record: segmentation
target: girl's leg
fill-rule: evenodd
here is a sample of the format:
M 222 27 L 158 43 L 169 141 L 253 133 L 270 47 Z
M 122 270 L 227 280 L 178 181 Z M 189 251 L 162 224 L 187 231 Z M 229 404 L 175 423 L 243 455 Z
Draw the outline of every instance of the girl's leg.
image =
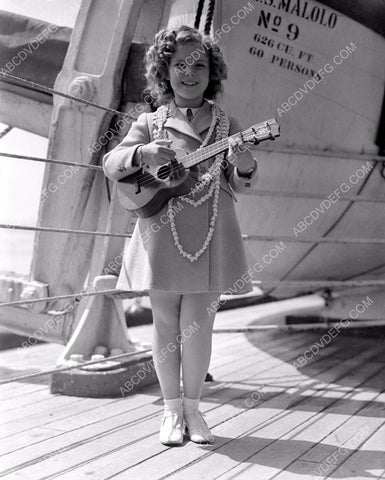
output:
M 180 343 L 177 338 L 180 333 L 179 320 L 182 295 L 157 291 L 151 291 L 150 295 L 153 317 L 153 343 L 152 345 L 155 369 L 157 374 L 163 395 L 165 400 L 180 398 Z
M 190 438 L 193 442 L 200 443 L 212 443 L 214 438 L 202 416 L 198 408 L 201 392 L 210 361 L 212 344 L 212 332 L 215 315 L 212 310 L 216 310 L 212 303 L 218 301 L 219 294 L 206 293 L 208 294 L 189 294 L 183 295 L 181 307 L 180 324 L 182 339 L 182 354 L 183 388 L 184 393 L 183 400 L 183 414 Z
M 182 368 L 184 397 L 191 399 L 199 399 L 204 382 L 208 369 L 210 361 L 212 345 L 212 335 L 213 325 L 215 317 L 213 303 L 218 301 L 220 293 L 204 293 L 200 294 L 184 294 L 182 298 L 180 313 L 180 329 L 182 337 Z
M 155 291 L 151 291 L 150 294 L 153 316 L 153 353 L 154 363 L 164 399 L 164 413 L 161 422 L 159 437 L 161 443 L 170 446 L 181 445 L 183 442 L 183 413 L 180 392 L 180 338 L 179 317 L 180 313 L 181 295 L 164 292 Z

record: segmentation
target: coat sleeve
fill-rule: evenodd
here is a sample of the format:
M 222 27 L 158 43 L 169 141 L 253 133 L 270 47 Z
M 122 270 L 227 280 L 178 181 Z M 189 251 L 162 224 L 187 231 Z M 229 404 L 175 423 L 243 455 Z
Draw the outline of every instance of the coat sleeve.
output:
M 238 152 L 237 155 L 238 158 L 242 156 L 247 156 L 254 160 L 254 171 L 250 175 L 250 177 L 241 177 L 238 173 L 237 169 L 232 163 L 229 158 L 228 164 L 225 169 L 224 173 L 227 180 L 234 192 L 241 193 L 245 193 L 249 190 L 256 184 L 258 175 L 257 174 L 257 163 L 255 159 L 248 148 L 243 152 Z M 237 119 L 229 116 L 230 124 L 230 130 L 229 134 L 230 136 L 238 132 L 243 131 Z
M 135 122 L 133 122 L 129 131 L 122 142 L 104 156 L 103 161 L 103 169 L 106 176 L 112 180 L 119 180 L 133 173 L 138 170 L 138 167 L 131 165 L 136 151 L 139 146 L 147 144 L 151 141 L 150 136 L 147 119 L 147 113 L 142 113 Z

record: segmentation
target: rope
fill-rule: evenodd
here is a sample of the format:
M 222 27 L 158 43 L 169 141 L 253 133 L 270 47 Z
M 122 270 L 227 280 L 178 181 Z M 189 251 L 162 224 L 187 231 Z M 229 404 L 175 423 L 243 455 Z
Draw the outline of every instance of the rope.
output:
M 213 329 L 213 333 L 249 333 L 258 331 L 285 330 L 305 330 L 325 328 L 330 328 L 337 324 L 344 329 L 349 329 L 363 327 L 376 327 L 385 325 L 385 322 L 382 322 L 366 320 L 367 321 L 354 321 L 346 325 L 343 325 L 339 322 L 313 323 L 309 324 L 305 323 L 297 324 L 267 325 L 237 327 L 217 328 Z M 66 366 L 40 372 L 13 377 L 8 378 L 0 381 L 0 385 L 3 385 L 31 379 L 62 372 L 82 368 L 86 366 L 102 363 L 141 354 L 147 353 L 153 350 L 150 348 L 135 352 L 130 352 L 105 358 L 100 360 L 88 361 L 78 365 Z
M 199 29 L 200 23 L 201 18 L 205 1 L 206 0 L 199 0 L 199 2 L 196 14 L 194 26 L 195 29 Z
M 13 81 L 9 81 L 9 83 L 20 83 L 29 87 L 34 90 L 40 91 L 54 95 L 56 95 L 72 100 L 106 111 L 115 115 L 121 116 L 129 119 L 136 120 L 136 118 L 129 114 L 104 106 L 98 104 L 89 100 L 82 99 L 82 98 L 67 94 L 31 81 L 15 76 L 11 74 L 0 71 L 0 78 L 7 79 L 12 79 Z
M 248 241 L 252 240 L 261 241 L 281 241 L 295 243 L 318 243 L 341 244 L 376 244 L 385 245 L 385 239 L 371 238 L 362 238 L 348 239 L 344 238 L 338 239 L 332 239 L 320 237 L 309 238 L 282 236 L 278 236 L 274 235 L 270 236 L 266 235 L 256 235 L 242 234 L 243 240 Z M 131 238 L 133 234 L 113 233 L 109 233 L 97 231 L 90 231 L 48 227 L 36 227 L 8 224 L 0 224 L 0 229 L 35 231 L 76 234 L 81 235 L 90 235 L 110 237 Z
M 312 323 L 286 324 L 259 325 L 255 326 L 237 327 L 218 328 L 213 330 L 213 333 L 244 333 L 274 330 L 306 330 L 331 328 L 338 324 L 343 329 L 350 329 L 362 327 L 374 327 L 385 326 L 385 321 L 367 320 L 357 321 L 355 320 L 344 325 L 339 321 Z
M 20 159 L 46 163 L 59 164 L 76 167 L 91 169 L 98 171 L 103 171 L 103 167 L 95 165 L 75 163 L 76 162 L 70 162 L 59 160 L 51 159 L 22 155 L 0 152 L 0 157 Z M 289 198 L 304 198 L 315 199 L 326 198 L 328 194 L 317 193 L 297 192 L 270 190 L 253 190 L 250 194 L 258 196 L 271 196 Z M 363 197 L 359 195 L 348 195 L 340 198 L 341 200 L 359 202 L 377 203 L 384 204 L 385 200 L 374 198 Z M 12 127 L 8 128 L 12 130 Z M 1 133 L 0 138 L 1 140 Z
M 40 162 L 48 163 L 59 164 L 78 167 L 91 169 L 99 171 L 103 171 L 103 167 L 95 165 L 75 163 L 76 162 L 70 162 L 59 160 L 52 159 L 48 159 L 37 157 L 23 155 L 6 153 L 0 152 L 0 157 L 10 158 L 14 158 L 33 161 Z
M 357 238 L 351 239 L 345 238 L 333 239 L 335 238 L 314 237 L 312 238 L 308 237 L 304 238 L 300 237 L 280 236 L 274 235 L 256 235 L 242 234 L 242 238 L 245 240 L 268 241 L 281 241 L 293 243 L 293 242 L 304 243 L 317 243 L 340 244 L 381 244 L 385 245 L 385 239 L 375 238 Z
M 298 192 L 285 191 L 267 190 L 253 190 L 247 194 L 251 195 L 250 194 L 258 196 L 269 196 L 289 198 L 297 198 L 320 199 L 325 199 L 329 194 L 316 193 Z M 363 197 L 359 195 L 347 195 L 339 198 L 340 200 L 347 201 L 361 202 L 378 203 L 385 203 L 385 199 Z
M 259 287 L 279 286 L 298 287 L 306 287 L 310 286 L 317 287 L 357 287 L 380 286 L 385 286 L 385 280 L 360 280 L 342 281 L 334 280 L 330 281 L 314 280 L 304 280 L 294 281 L 286 280 L 280 281 L 259 280 L 257 281 L 252 281 L 252 284 Z M 97 295 L 116 294 L 129 294 L 134 297 L 147 295 L 147 292 L 141 291 L 135 291 L 112 289 L 104 290 L 89 292 L 85 292 L 74 294 L 68 294 L 64 295 L 25 300 L 20 300 L 0 303 L 0 308 L 5 307 L 36 304 L 46 302 L 52 302 L 58 300 L 73 298 L 78 299 Z M 56 315 L 62 315 L 61 311 Z
M 252 281 L 252 284 L 261 287 L 277 286 L 296 287 L 306 287 L 310 286 L 315 287 L 323 287 L 327 288 L 334 287 L 357 287 L 380 286 L 385 286 L 385 280 L 362 280 L 352 281 L 324 280 L 326 281 L 318 280 L 297 280 L 299 281 L 291 280 L 279 280 L 275 281 L 264 280 L 260 281 Z
M 0 308 L 5 307 L 21 305 L 28 304 L 35 304 L 45 302 L 49 302 L 66 299 L 73 298 L 77 299 L 81 297 L 85 298 L 86 297 L 104 294 L 104 295 L 109 294 L 125 293 L 126 294 L 130 293 L 134 296 L 139 296 L 143 292 L 129 291 L 125 291 L 114 289 L 110 289 L 108 290 L 103 290 L 91 292 L 85 292 L 74 294 L 69 294 L 57 296 L 47 297 L 37 298 L 39 299 L 22 300 L 0 303 Z M 63 313 L 61 312 L 56 315 L 60 315 Z M 56 316 L 55 314 L 51 316 Z
M 77 163 L 51 159 L 22 155 L 6 153 L 0 152 L 0 157 L 20 159 L 46 163 L 59 164 L 76 167 L 91 169 L 98 171 L 103 171 L 103 167 L 95 165 Z M 288 198 L 302 198 L 315 199 L 326 198 L 328 194 L 317 193 L 299 192 L 268 190 L 253 190 L 249 193 L 256 196 L 270 196 Z M 348 195 L 341 197 L 341 200 L 359 202 L 377 203 L 384 204 L 385 200 L 374 198 L 363 197 L 359 195 Z M 12 129 L 10 126 L 8 131 Z M 0 138 L 1 140 L 1 133 Z
M 61 367 L 31 374 L 24 375 L 15 377 L 11 377 L 0 381 L 0 385 L 12 383 L 19 381 L 29 380 L 35 378 L 60 372 L 68 371 L 81 368 L 85 366 L 91 365 L 117 360 L 122 358 L 140 354 L 145 353 L 152 351 L 152 349 L 146 349 L 141 351 L 131 352 L 125 353 L 109 357 L 107 357 L 104 359 L 85 362 L 78 365 L 68 366 Z
M 0 139 L 1 139 L 7 135 L 13 128 L 14 127 L 8 126 L 0 133 Z
M 215 0 L 210 0 L 205 23 L 204 32 L 206 35 L 210 35 L 210 33 L 213 17 L 214 12 L 215 8 Z
M 103 171 L 103 167 L 89 164 L 83 164 L 52 159 L 48 159 L 37 157 L 6 153 L 0 152 L 0 157 L 21 159 L 26 160 L 70 166 L 92 169 L 98 171 Z M 328 194 L 300 192 L 281 191 L 271 190 L 252 190 L 251 194 L 258 196 L 271 196 L 289 198 L 306 198 L 313 199 L 326 198 Z M 340 200 L 360 202 L 379 203 L 385 203 L 385 201 L 377 198 L 366 198 L 359 195 L 342 196 Z M 12 129 L 10 126 L 8 131 Z
M 385 156 L 382 156 L 373 154 L 357 154 L 352 152 L 338 151 L 307 150 L 296 149 L 281 147 L 277 146 L 274 150 L 258 146 L 258 151 L 266 153 L 282 154 L 312 157 L 321 157 L 341 160 L 364 161 L 385 162 Z M 272 159 L 275 157 L 273 155 Z
M 125 234 L 109 233 L 97 231 L 93 232 L 94 231 L 77 230 L 67 229 L 63 229 L 48 227 L 33 227 L 21 225 L 5 224 L 0 224 L 0 229 L 18 230 L 35 231 L 49 232 L 60 233 L 66 233 L 82 235 L 90 235 L 110 237 L 131 238 L 132 234 Z

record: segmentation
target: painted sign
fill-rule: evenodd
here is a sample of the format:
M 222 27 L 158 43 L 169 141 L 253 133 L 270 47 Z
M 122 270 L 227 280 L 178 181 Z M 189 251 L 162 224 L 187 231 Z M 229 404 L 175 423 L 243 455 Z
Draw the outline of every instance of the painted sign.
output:
M 282 137 L 279 143 L 294 146 L 310 146 L 321 149 L 327 148 L 340 150 L 376 152 L 374 141 L 379 119 L 384 88 L 385 68 L 385 58 L 384 39 L 360 24 L 317 2 L 309 0 L 251 0 L 247 3 L 243 0 L 224 0 L 217 14 L 213 38 L 224 47 L 229 68 L 229 75 L 224 102 L 229 111 L 242 119 L 242 123 L 246 124 L 275 116 L 282 126 Z

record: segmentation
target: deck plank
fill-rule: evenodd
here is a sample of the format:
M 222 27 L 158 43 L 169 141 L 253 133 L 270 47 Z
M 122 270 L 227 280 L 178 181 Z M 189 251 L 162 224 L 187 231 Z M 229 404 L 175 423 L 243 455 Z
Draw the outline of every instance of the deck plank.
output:
M 350 442 L 346 447 L 346 452 L 343 450 L 337 452 L 336 458 L 332 457 L 330 460 L 331 463 L 336 463 L 338 467 L 337 469 L 334 468 L 327 472 L 328 477 L 349 478 L 382 478 L 385 476 L 385 427 L 384 422 L 376 431 L 372 432 L 374 426 L 371 422 L 369 425 L 369 434 L 366 440 L 360 445 L 360 435 L 353 436 Z M 359 432 L 365 438 L 366 433 L 365 428 Z M 347 456 L 348 459 L 341 464 L 341 463 Z M 352 449 L 354 449 L 352 454 L 348 456 Z
M 28 392 L 27 394 L 19 395 L 15 397 L 8 398 L 4 398 L 0 400 L 0 411 L 3 419 L 6 412 L 12 415 L 16 412 L 12 412 L 12 410 L 23 408 L 29 409 L 31 406 L 47 399 L 47 387 Z
M 48 411 L 51 418 L 47 417 L 47 420 L 54 420 L 60 418 L 65 418 L 69 416 L 70 412 L 66 413 L 65 409 L 67 402 L 71 404 L 71 413 L 80 406 L 80 411 L 84 412 L 83 403 L 87 402 L 91 408 L 101 401 L 98 399 L 79 399 L 75 397 L 63 397 L 59 396 L 63 405 L 59 404 L 54 400 L 51 401 L 49 405 L 45 404 L 45 412 L 40 414 L 35 412 L 31 418 L 30 414 L 30 410 L 21 410 L 21 418 L 15 418 L 12 411 L 8 417 L 3 413 L 0 423 L 9 422 L 6 426 L 11 428 L 5 432 L 4 426 L 1 430 L 0 437 L 5 435 L 9 436 L 14 428 L 15 434 L 30 430 L 35 426 L 41 426 L 41 417 L 46 415 Z M 242 365 L 238 359 L 238 364 L 234 362 L 234 358 L 228 354 L 228 349 L 226 348 L 227 355 L 226 358 L 229 361 L 223 361 L 222 349 L 217 349 L 210 366 L 210 370 L 217 376 L 217 370 L 220 374 L 221 369 L 229 371 L 227 364 L 236 365 L 236 369 L 242 368 Z M 250 355 L 255 354 L 255 349 L 252 345 L 244 344 L 242 349 L 242 353 L 249 351 Z M 276 350 L 283 343 L 278 342 L 274 343 L 274 338 L 271 342 Z M 248 354 L 244 353 L 241 361 L 247 361 Z M 234 354 L 235 358 L 240 355 Z M 48 395 L 47 398 L 53 397 Z M 267 346 L 270 343 L 266 342 Z M 57 398 L 55 395 L 53 399 Z
M 35 427 L 49 424 L 59 419 L 68 419 L 72 414 L 76 414 L 78 411 L 83 413 L 90 409 L 96 408 L 100 405 L 113 405 L 114 399 L 84 399 L 73 397 L 53 396 L 46 392 L 46 400 L 31 408 L 31 404 L 27 409 L 23 408 L 17 412 L 4 412 L 2 414 L 0 423 L 2 423 L 0 436 L 4 438 L 11 435 L 29 431 Z M 217 376 L 214 365 L 212 371 Z M 221 364 L 219 368 L 224 368 Z
M 4 384 L 0 386 L 0 399 L 9 398 L 12 396 L 16 396 L 43 388 L 47 387 L 49 384 L 49 377 L 43 377 L 38 380 L 40 381 L 35 383 L 31 381 L 27 382 L 15 382 Z M 2 377 L 0 373 L 1 380 L 5 380 L 7 378 Z
M 230 363 L 235 371 L 236 371 L 242 368 L 242 362 L 249 363 L 248 357 L 255 355 L 254 358 L 258 358 L 258 355 L 255 354 L 255 349 L 251 346 L 245 345 L 242 350 L 242 356 L 240 361 L 238 354 L 227 355 L 227 359 L 230 359 L 228 363 Z M 214 372 L 221 372 L 222 370 L 227 372 L 232 371 L 226 366 L 227 362 L 223 362 L 223 358 L 221 355 L 215 354 L 213 360 L 210 365 L 210 369 Z M 73 400 L 78 401 L 77 397 L 63 397 L 59 396 L 59 398 L 68 398 L 69 400 Z M 85 401 L 91 400 L 91 402 L 100 401 L 97 399 L 82 399 Z M 234 363 L 234 358 L 238 358 L 238 363 Z M 250 352 L 249 354 L 244 354 L 247 350 L 248 348 Z M 279 351 L 276 344 L 275 346 L 276 351 Z M 263 353 L 260 354 L 263 355 Z M 28 415 L 28 413 L 25 414 Z
M 0 448 L 2 472 L 9 479 L 47 480 L 59 477 L 63 480 L 149 478 L 156 480 L 169 476 L 173 479 L 275 479 L 283 480 L 307 478 L 325 457 L 372 418 L 371 428 L 356 451 L 351 451 L 330 477 L 351 478 L 370 478 L 370 473 L 361 467 L 362 460 L 373 458 L 373 472 L 379 477 L 384 474 L 377 453 L 384 450 L 378 435 L 384 435 L 384 397 L 379 393 L 385 382 L 381 380 L 384 364 L 382 343 L 369 339 L 341 335 L 324 348 L 302 368 L 296 369 L 293 364 L 322 334 L 315 332 L 284 334 L 280 332 L 261 332 L 250 334 L 219 334 L 214 336 L 211 369 L 215 382 L 205 384 L 201 407 L 216 437 L 215 446 L 198 446 L 188 441 L 181 448 L 166 448 L 159 443 L 158 434 L 162 405 L 159 386 L 149 386 L 134 395 L 118 399 L 79 399 L 52 395 L 37 391 L 31 397 L 38 399 L 42 395 L 41 402 L 23 404 L 23 394 L 17 395 L 18 388 L 9 388 L 23 414 L 19 414 L 15 408 L 4 413 L 16 413 L 16 419 L 8 418 L 9 442 L 6 448 Z M 258 391 L 262 397 L 249 408 L 247 401 Z M 11 398 L 5 397 L 3 404 L 6 408 L 12 406 Z
M 285 441 L 285 437 L 294 429 L 308 421 L 320 410 L 325 408 L 323 402 L 310 406 L 307 398 L 300 389 L 299 394 L 300 401 L 293 405 L 296 395 L 291 398 L 284 398 L 285 394 L 277 397 L 271 402 L 264 402 L 254 414 L 254 419 L 250 412 L 246 412 L 238 417 L 235 432 L 233 421 L 230 429 L 223 425 L 224 431 L 231 432 L 231 436 L 235 437 L 242 428 L 239 424 L 244 423 L 244 431 L 239 438 L 230 439 L 212 455 L 207 455 L 204 459 L 200 458 L 190 465 L 185 466 L 181 471 L 189 478 L 194 479 L 203 478 L 236 478 L 242 479 L 257 478 L 261 480 L 273 478 L 292 461 L 302 444 L 294 442 Z M 347 360 L 344 365 L 339 365 L 339 373 L 336 368 L 331 371 L 331 375 L 340 375 L 345 372 L 343 376 L 338 378 L 350 377 L 352 371 L 368 355 L 365 351 L 360 358 L 354 358 L 354 365 L 351 360 Z M 372 370 L 356 377 L 357 384 L 368 375 L 372 375 Z M 272 417 L 271 412 L 279 399 L 282 407 L 276 409 L 276 415 Z M 223 454 L 219 463 L 215 454 Z M 265 417 L 262 424 L 258 424 L 260 416 Z M 215 471 L 215 476 L 210 477 L 207 472 Z M 332 402 L 337 400 L 329 397 L 327 401 Z M 349 395 L 348 391 L 341 395 Z M 228 474 L 220 476 L 228 470 Z M 217 429 L 213 431 L 217 436 Z M 246 428 L 252 424 L 252 428 Z
M 287 480 L 306 479 L 310 477 L 327 476 L 330 469 L 328 463 L 324 464 L 326 457 L 336 462 L 331 456 L 350 436 L 354 435 L 354 429 L 350 423 L 351 419 L 358 419 L 364 410 L 368 400 L 362 401 L 354 399 L 356 392 L 369 387 L 373 377 L 369 377 L 360 386 L 352 387 L 352 391 L 332 402 L 318 414 L 307 422 L 299 423 L 298 427 L 280 439 L 282 450 L 292 450 L 292 460 L 284 466 L 284 471 L 273 477 L 276 480 Z M 374 377 L 382 382 L 383 372 L 383 363 L 377 363 L 377 372 Z M 377 402 L 381 399 L 382 393 L 372 391 L 370 395 L 372 402 Z M 322 454 L 322 459 L 317 460 L 314 455 L 308 454 L 314 449 Z M 366 375 L 371 375 L 375 370 L 367 368 Z M 369 429 L 365 433 L 369 436 L 375 431 Z M 360 369 L 360 374 L 365 375 L 364 369 Z M 381 423 L 384 419 L 375 419 Z M 325 397 L 320 397 L 324 402 Z M 319 397 L 313 397 L 314 401 Z M 327 402 L 331 397 L 326 399 Z
M 152 422 L 151 429 L 152 436 L 154 437 L 154 445 L 157 450 L 163 447 L 159 447 L 159 442 L 157 438 L 158 428 L 160 420 L 161 411 L 161 407 L 159 404 L 157 407 L 158 417 L 155 422 Z M 256 368 L 253 359 L 249 359 L 250 366 L 250 373 L 245 368 L 241 371 L 242 375 L 247 377 L 248 373 L 252 375 L 254 373 Z M 63 448 L 62 445 L 58 446 L 58 445 L 50 443 L 48 447 L 49 447 L 51 453 L 55 448 L 59 448 L 57 449 Z M 269 366 L 262 363 L 259 368 L 263 370 L 269 368 Z M 240 371 L 235 371 L 233 375 L 234 377 L 239 378 L 240 376 Z M 87 450 L 88 454 L 94 455 L 94 451 L 93 448 L 91 453 L 89 448 L 85 447 L 85 450 Z M 68 439 L 70 447 L 73 442 L 73 434 L 69 440 Z M 120 438 L 116 438 L 111 444 L 116 445 Z M 68 465 L 68 458 L 63 459 L 64 465 Z M 28 475 L 29 479 L 32 473 L 29 468 L 28 470 Z M 230 381 L 232 376 L 227 371 L 227 375 Z M 302 341 L 300 346 L 298 350 L 299 351 L 302 349 L 303 341 Z M 14 459 L 17 462 L 21 452 L 18 452 L 18 457 Z M 138 435 L 137 429 L 133 429 L 136 430 L 132 433 Z M 275 361 L 274 357 L 270 357 L 270 361 Z M 50 453 L 44 450 L 44 456 Z M 23 450 L 23 458 L 25 458 L 25 450 Z M 73 457 L 72 452 L 70 456 L 73 462 Z M 218 391 L 214 391 L 214 395 L 217 395 Z M 36 456 L 36 450 L 32 453 Z M 6 460 L 6 457 L 3 457 L 3 461 Z M 147 420 L 151 423 L 151 419 Z M 142 430 L 143 426 L 139 429 Z M 132 398 L 129 400 L 132 402 Z M 102 444 L 105 442 L 99 442 Z M 64 456 L 62 454 L 58 456 Z M 118 437 L 121 435 L 119 433 Z M 41 474 L 41 469 L 40 472 Z
M 149 454 L 150 443 L 154 450 L 156 456 L 161 452 L 163 447 L 160 445 L 157 437 L 158 423 L 157 423 L 151 427 L 154 429 L 151 437 L 144 440 L 145 444 L 131 445 L 124 450 L 125 454 L 124 456 L 125 462 L 131 458 L 131 461 L 138 460 L 138 455 Z M 99 463 L 96 468 L 92 469 L 92 474 L 93 478 L 103 478 L 107 474 L 106 470 L 103 466 L 105 462 L 109 462 L 111 455 L 103 455 L 100 460 L 95 462 Z M 119 450 L 116 454 L 111 454 L 114 458 L 110 463 L 112 464 L 110 468 L 116 469 L 116 466 L 122 461 L 121 459 L 123 452 Z M 285 350 L 286 355 L 294 359 L 297 355 L 303 351 L 303 340 L 296 350 L 289 351 Z M 223 399 L 223 395 L 219 398 L 222 402 L 225 400 L 225 402 L 238 397 L 239 393 L 237 389 L 227 388 L 231 395 L 227 399 Z M 277 370 L 281 367 L 282 362 L 277 361 L 274 357 L 268 356 L 269 360 L 276 363 Z M 206 405 L 206 396 L 205 396 L 201 406 L 205 409 L 211 404 Z M 268 364 L 263 367 L 261 364 L 261 369 L 265 371 L 271 370 Z M 254 363 L 250 366 L 250 372 L 255 373 L 255 366 Z M 218 421 L 219 423 L 223 421 L 222 415 L 219 413 Z M 88 479 L 90 472 L 89 468 L 93 466 L 89 464 L 87 465 Z M 65 458 L 63 463 L 68 466 L 69 458 Z M 238 413 L 240 407 L 237 400 L 236 410 Z M 102 476 L 95 477 L 95 471 L 99 472 Z M 232 374 L 227 374 L 227 378 L 231 381 Z M 31 474 L 31 470 L 27 468 L 28 476 L 29 478 Z M 239 373 L 236 372 L 235 379 L 239 379 Z M 281 378 L 281 374 L 277 372 L 277 378 Z M 286 342 L 286 347 L 290 347 L 290 343 Z M 71 471 L 68 478 L 75 473 Z M 243 370 L 242 373 L 247 374 L 247 370 Z M 61 477 L 65 478 L 62 471 Z M 77 475 L 77 478 L 84 478 L 78 476 L 81 474 Z M 248 391 L 246 391 L 246 396 L 247 398 Z M 125 452 L 126 449 L 130 451 Z M 292 366 L 289 367 L 293 370 Z M 15 478 L 19 478 L 16 475 Z
M 78 422 L 75 426 L 79 427 L 77 414 L 81 413 L 82 424 L 92 420 L 96 415 L 96 418 L 104 408 L 112 409 L 116 415 L 118 406 L 113 405 L 113 401 L 100 406 L 94 404 L 88 415 L 88 410 L 85 406 L 85 400 L 71 408 L 71 412 L 62 419 L 56 415 L 50 416 L 49 420 L 44 424 L 44 428 L 34 427 L 28 429 L 8 436 L 8 442 L 0 445 L 0 455 L 5 454 L 46 439 L 51 438 L 63 431 L 72 430 L 74 421 Z M 211 371 L 214 375 L 215 380 L 219 379 L 222 371 L 227 374 L 231 371 L 227 365 L 228 361 L 224 366 L 222 359 L 217 352 L 211 365 Z M 232 362 L 236 367 L 235 371 L 243 368 L 242 364 L 244 361 L 246 366 L 249 363 L 248 356 L 244 354 L 247 348 L 254 348 L 246 345 L 243 349 L 242 362 L 238 361 L 237 363 Z M 274 347 L 277 352 L 279 345 L 287 347 L 287 340 L 281 338 L 282 342 L 275 342 Z M 138 400 L 143 405 L 149 400 L 144 396 L 140 396 Z M 206 384 L 212 395 L 216 387 L 211 384 Z M 159 390 L 156 386 L 152 391 L 159 394 Z M 303 341 L 296 337 L 295 341 L 299 340 L 299 342 L 302 346 Z M 152 392 L 148 389 L 147 395 Z M 130 408 L 134 408 L 132 402 Z M 255 354 L 256 359 L 259 354 Z M 40 421 L 39 426 L 43 425 Z M 250 388 L 246 386 L 243 388 Z

